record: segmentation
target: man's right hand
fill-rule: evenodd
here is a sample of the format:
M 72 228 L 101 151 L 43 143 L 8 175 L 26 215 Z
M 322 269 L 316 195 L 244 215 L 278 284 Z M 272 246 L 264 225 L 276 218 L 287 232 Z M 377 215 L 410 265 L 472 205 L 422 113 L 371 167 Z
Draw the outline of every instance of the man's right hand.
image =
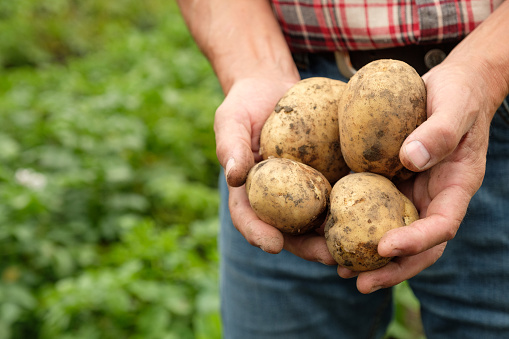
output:
M 282 81 L 275 78 L 251 78 L 239 81 L 232 86 L 221 106 L 217 110 L 215 119 L 216 147 L 218 160 L 224 168 L 229 190 L 229 206 L 233 224 L 252 246 L 256 246 L 269 253 L 279 253 L 283 248 L 304 259 L 332 265 L 336 264 L 328 251 L 323 234 L 313 232 L 309 234 L 296 236 L 284 235 L 274 227 L 265 223 L 258 218 L 250 206 L 244 185 L 249 169 L 257 162 L 261 160 L 258 150 L 260 133 L 264 123 L 281 97 L 298 79 L 291 81 Z

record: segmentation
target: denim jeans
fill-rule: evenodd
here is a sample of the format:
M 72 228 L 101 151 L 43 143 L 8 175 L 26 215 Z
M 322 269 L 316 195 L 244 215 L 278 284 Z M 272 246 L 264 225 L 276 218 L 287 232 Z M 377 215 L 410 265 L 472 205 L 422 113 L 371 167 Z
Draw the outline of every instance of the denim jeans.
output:
M 276 255 L 266 253 L 250 245 L 232 225 L 228 209 L 228 193 L 222 172 L 219 184 L 222 196 L 220 240 L 220 267 L 221 305 L 224 339 L 263 339 L 267 338 L 290 339 L 348 338 L 357 339 L 382 337 L 392 316 L 392 289 L 383 289 L 369 295 L 362 295 L 356 290 L 355 279 L 342 279 L 337 275 L 336 268 L 303 260 L 285 251 Z M 481 188 L 472 199 L 466 216 L 455 238 L 449 242 L 442 257 L 433 265 L 408 281 L 421 304 L 422 321 L 427 337 L 431 339 L 471 338 L 480 339 L 509 338 L 509 114 L 506 103 L 493 118 L 485 178 Z M 322 76 L 343 80 L 333 61 L 313 55 L 306 68 L 301 70 L 301 77 Z

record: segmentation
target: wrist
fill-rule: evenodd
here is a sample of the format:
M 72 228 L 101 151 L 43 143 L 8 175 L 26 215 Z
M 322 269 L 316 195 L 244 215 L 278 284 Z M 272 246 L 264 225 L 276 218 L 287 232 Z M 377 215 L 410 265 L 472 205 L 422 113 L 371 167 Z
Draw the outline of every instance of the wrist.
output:
M 225 93 L 228 93 L 232 85 L 241 79 L 261 77 L 268 78 L 278 78 L 284 81 L 293 81 L 300 79 L 288 46 L 273 12 L 268 0 L 178 0 L 191 32 L 198 45 L 211 64 Z
M 509 22 L 506 20 L 509 15 L 509 2 L 505 2 L 455 48 L 445 61 L 451 61 L 463 68 L 466 73 L 473 76 L 473 81 L 477 81 L 476 85 L 486 94 L 486 100 L 493 104 L 492 111 L 495 111 L 509 93 L 509 45 L 506 43 L 509 36 Z
M 232 59 L 230 55 L 223 58 L 211 59 L 211 63 L 225 94 L 229 92 L 230 88 L 236 83 L 246 79 L 255 79 L 259 78 L 268 79 L 272 79 L 276 82 L 282 82 L 292 84 L 300 80 L 300 76 L 290 53 L 287 54 L 283 53 L 278 56 L 275 55 L 267 56 L 238 55 Z

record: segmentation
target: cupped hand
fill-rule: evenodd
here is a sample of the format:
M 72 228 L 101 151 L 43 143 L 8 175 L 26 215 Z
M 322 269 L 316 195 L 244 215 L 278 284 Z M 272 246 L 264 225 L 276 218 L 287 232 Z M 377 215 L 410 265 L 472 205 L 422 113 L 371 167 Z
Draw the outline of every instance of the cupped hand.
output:
M 216 111 L 214 127 L 216 138 L 216 148 L 218 160 L 225 169 L 225 174 L 229 189 L 229 207 L 232 220 L 235 226 L 251 245 L 256 246 L 269 253 L 279 253 L 283 248 L 306 260 L 317 261 L 327 264 L 336 264 L 327 249 L 324 237 L 319 232 L 296 236 L 284 235 L 278 230 L 262 221 L 256 216 L 249 203 L 244 185 L 248 172 L 254 163 L 261 160 L 259 153 L 259 137 L 264 123 L 281 97 L 299 78 L 294 78 L 288 81 L 282 81 L 275 77 L 260 77 L 239 80 L 231 87 L 224 101 Z
M 445 62 L 434 68 L 423 77 L 427 88 L 427 107 L 428 119 L 405 140 L 400 151 L 400 159 L 407 168 L 419 172 L 414 178 L 401 184 L 399 188 L 412 200 L 419 211 L 421 219 L 406 227 L 391 230 L 379 242 L 378 251 L 381 256 L 396 256 L 389 264 L 377 270 L 358 274 L 342 267 L 338 267 L 338 274 L 345 278 L 357 277 L 357 289 L 363 293 L 369 293 L 379 289 L 395 285 L 414 276 L 437 261 L 441 257 L 447 242 L 455 236 L 472 197 L 479 188 L 484 178 L 490 123 L 498 103 L 490 94 L 490 86 L 483 86 L 483 73 L 474 71 L 464 64 Z

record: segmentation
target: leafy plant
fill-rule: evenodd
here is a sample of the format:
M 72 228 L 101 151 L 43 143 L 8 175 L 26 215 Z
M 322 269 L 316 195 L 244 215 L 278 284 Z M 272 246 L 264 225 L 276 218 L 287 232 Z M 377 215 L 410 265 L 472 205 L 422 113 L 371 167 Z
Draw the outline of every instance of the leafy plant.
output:
M 58 0 L 43 2 L 25 0 L 0 4 L 1 27 L 8 37 L 0 40 L 1 69 L 0 84 L 0 196 L 2 200 L 0 207 L 0 338 L 220 338 L 217 287 L 217 253 L 216 244 L 218 200 L 216 183 L 218 172 L 212 128 L 213 113 L 221 95 L 209 65 L 196 49 L 185 28 L 175 5 L 156 0 L 115 2 Z
M 408 283 L 406 281 L 394 287 L 394 294 L 395 298 L 394 305 L 394 318 L 387 330 L 385 338 L 388 339 L 425 339 L 420 317 L 420 305 L 413 293 Z

